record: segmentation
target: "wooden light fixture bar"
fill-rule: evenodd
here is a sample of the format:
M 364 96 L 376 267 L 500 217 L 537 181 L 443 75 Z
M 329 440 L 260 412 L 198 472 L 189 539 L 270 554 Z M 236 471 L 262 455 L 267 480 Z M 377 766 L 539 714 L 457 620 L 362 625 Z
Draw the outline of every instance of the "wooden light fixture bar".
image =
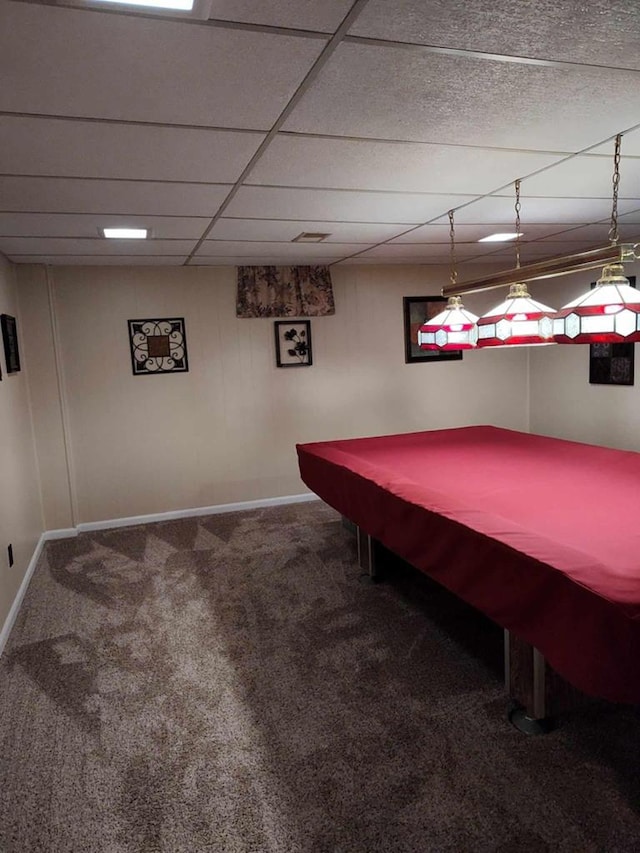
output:
M 639 259 L 640 244 L 617 244 L 606 247 L 540 261 L 524 265 L 520 267 L 492 274 L 485 277 L 466 282 L 459 282 L 446 285 L 442 288 L 442 296 L 447 297 L 493 289 L 517 283 L 555 277 L 595 268 L 605 264 L 629 262 Z

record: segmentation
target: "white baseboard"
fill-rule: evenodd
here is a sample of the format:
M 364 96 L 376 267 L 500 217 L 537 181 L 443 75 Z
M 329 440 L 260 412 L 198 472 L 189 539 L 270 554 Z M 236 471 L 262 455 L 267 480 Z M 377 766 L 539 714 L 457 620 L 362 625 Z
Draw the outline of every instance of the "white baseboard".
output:
M 319 500 L 314 493 L 269 498 L 168 512 L 79 524 L 74 528 L 48 530 L 41 535 L 5 622 L 0 631 L 0 654 L 1 656 L 20 609 L 30 581 L 46 541 L 77 537 L 79 532 L 95 531 L 191 517 L 202 516 Z
M 56 529 L 45 531 L 41 538 L 45 541 L 77 537 L 78 533 L 78 528 L 68 528 L 66 529 Z
M 130 517 L 77 524 L 77 532 L 93 531 L 187 518 L 247 510 L 318 500 L 317 496 L 311 492 L 303 494 L 261 499 L 203 507 Z
M 30 581 L 42 552 L 43 546 L 46 539 L 46 534 L 42 534 L 39 539 L 20 586 L 0 632 L 0 655 L 2 655 L 11 631 L 16 620 Z

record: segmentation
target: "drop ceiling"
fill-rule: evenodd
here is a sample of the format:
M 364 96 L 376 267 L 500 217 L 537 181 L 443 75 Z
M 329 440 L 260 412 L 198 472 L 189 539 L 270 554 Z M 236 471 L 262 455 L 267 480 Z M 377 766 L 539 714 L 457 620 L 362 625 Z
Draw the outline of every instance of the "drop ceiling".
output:
M 455 209 L 458 264 L 492 262 L 512 267 L 513 246 L 476 241 L 493 232 L 514 230 L 514 180 L 522 179 L 523 258 L 532 260 L 606 245 L 611 210 L 613 137 L 623 131 L 619 211 L 621 239 L 640 240 L 640 5 L 634 0 L 532 0 L 527 4 L 493 0 L 201 0 L 193 17 L 74 0 L 43 3 L 0 0 L 0 251 L 14 263 L 197 265 L 261 264 L 448 263 L 449 254 L 448 210 Z M 152 235 L 147 241 L 104 240 L 99 233 L 104 226 L 147 227 Z M 329 233 L 321 243 L 292 242 L 303 232 Z

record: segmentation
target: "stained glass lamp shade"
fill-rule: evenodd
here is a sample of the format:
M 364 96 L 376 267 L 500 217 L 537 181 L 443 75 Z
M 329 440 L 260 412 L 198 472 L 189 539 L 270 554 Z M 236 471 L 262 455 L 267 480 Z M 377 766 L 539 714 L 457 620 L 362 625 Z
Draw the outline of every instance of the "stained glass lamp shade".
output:
M 485 314 L 478 321 L 478 347 L 537 345 L 554 343 L 552 317 L 556 314 L 554 309 L 532 299 L 524 282 L 512 284 L 507 299 Z
M 477 317 L 463 307 L 461 298 L 457 296 L 449 297 L 447 305 L 443 311 L 427 321 L 419 328 L 417 337 L 420 348 L 426 350 L 450 351 L 475 348 L 477 339 Z
M 553 338 L 559 343 L 620 343 L 640 341 L 640 293 L 632 287 L 624 274 L 623 264 L 612 264 L 604 267 L 602 275 L 595 287 L 566 305 L 556 313 L 553 323 Z

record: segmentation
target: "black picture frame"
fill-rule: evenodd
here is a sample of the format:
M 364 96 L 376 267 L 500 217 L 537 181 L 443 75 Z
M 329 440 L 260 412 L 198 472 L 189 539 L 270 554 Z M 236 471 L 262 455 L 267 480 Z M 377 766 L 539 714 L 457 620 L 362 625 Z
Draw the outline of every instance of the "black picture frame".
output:
M 189 371 L 185 323 L 184 318 L 153 318 L 151 319 L 136 319 L 128 320 L 129 340 L 133 375 L 165 375 L 171 373 L 183 373 Z
M 285 321 L 275 321 L 274 325 L 276 360 L 276 367 L 298 367 L 309 366 L 313 364 L 312 353 L 311 324 L 309 320 L 287 320 Z
M 14 316 L 3 314 L 0 317 L 0 324 L 2 332 L 6 369 L 7 374 L 13 374 L 19 372 L 21 368 L 19 352 L 16 321 Z
M 436 350 L 423 350 L 418 346 L 417 337 L 417 332 L 420 326 L 428 319 L 432 318 L 442 311 L 447 302 L 446 298 L 439 296 L 410 296 L 403 298 L 403 312 L 405 359 L 405 363 L 425 363 L 456 360 L 461 360 L 463 356 L 462 350 L 448 351 L 441 352 Z
M 635 343 L 597 343 L 589 345 L 589 383 L 595 385 L 605 385 L 634 386 Z M 627 276 L 631 286 L 636 287 L 636 276 Z M 590 287 L 594 287 L 596 283 L 592 282 Z

